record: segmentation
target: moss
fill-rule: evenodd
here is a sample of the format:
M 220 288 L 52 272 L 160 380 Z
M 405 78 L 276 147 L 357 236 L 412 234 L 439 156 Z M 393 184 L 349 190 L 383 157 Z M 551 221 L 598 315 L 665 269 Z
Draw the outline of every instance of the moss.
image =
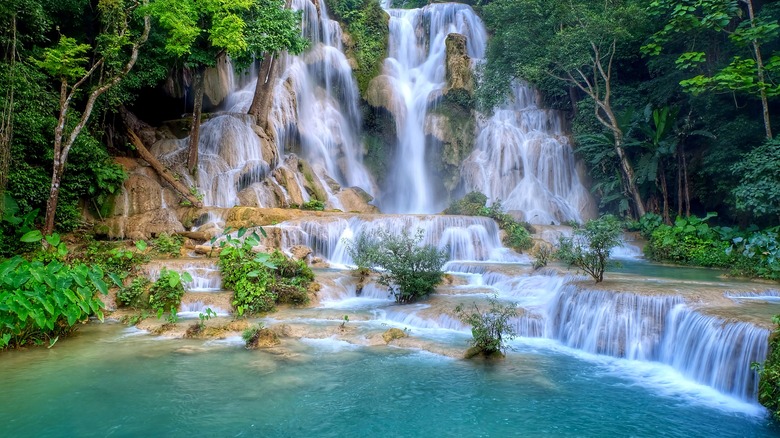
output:
M 389 15 L 380 7 L 379 2 L 370 0 L 327 0 L 328 7 L 338 21 L 342 24 L 342 28 L 349 36 L 345 42 L 346 55 L 358 64 L 354 71 L 361 95 L 365 95 L 370 80 L 380 73 L 382 64 L 388 53 Z
M 758 399 L 760 403 L 769 409 L 773 417 L 776 421 L 780 421 L 780 314 L 772 318 L 777 327 L 770 337 L 769 342 L 769 353 L 763 365 L 753 363 L 753 368 L 758 370 L 759 378 Z
M 433 161 L 442 178 L 444 186 L 448 191 L 452 191 L 458 184 L 460 180 L 460 165 L 472 152 L 475 140 L 476 121 L 472 111 L 473 105 L 473 100 L 468 93 L 463 90 L 455 90 L 446 95 L 439 104 L 433 109 L 432 113 L 443 117 L 447 120 L 443 127 L 445 138 L 441 145 L 441 149 Z

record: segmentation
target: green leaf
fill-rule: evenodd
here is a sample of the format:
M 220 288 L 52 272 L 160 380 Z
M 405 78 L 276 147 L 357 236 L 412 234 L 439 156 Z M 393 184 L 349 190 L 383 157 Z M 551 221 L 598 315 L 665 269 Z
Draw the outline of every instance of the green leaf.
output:
M 60 238 L 59 234 L 55 234 L 57 233 L 51 235 L 45 236 L 45 240 L 53 247 L 57 247 L 60 243 Z
M 135 246 L 139 251 L 143 252 L 147 249 L 148 245 L 144 240 L 140 240 L 135 242 Z
M 21 241 L 27 243 L 37 242 L 41 240 L 43 237 L 42 233 L 38 230 L 34 230 L 24 234 L 20 240 Z

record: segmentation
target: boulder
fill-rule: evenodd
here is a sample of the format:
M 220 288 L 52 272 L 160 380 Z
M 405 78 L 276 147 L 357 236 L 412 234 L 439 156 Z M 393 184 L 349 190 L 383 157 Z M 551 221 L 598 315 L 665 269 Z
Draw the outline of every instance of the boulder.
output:
M 204 97 L 208 99 L 207 103 L 214 107 L 218 106 L 226 98 L 230 91 L 231 85 L 230 70 L 233 66 L 223 57 L 219 59 L 216 67 L 205 69 L 203 77 L 204 85 Z
M 336 195 L 346 212 L 369 213 L 378 213 L 379 209 L 375 206 L 368 203 L 374 198 L 359 187 L 349 187 L 341 190 Z
M 446 70 L 446 79 L 447 83 L 444 94 L 448 94 L 453 90 L 465 90 L 469 95 L 473 95 L 474 89 L 474 78 L 471 66 L 471 60 L 467 54 L 467 40 L 465 36 L 457 33 L 452 33 L 447 36 L 445 41 L 446 49 L 446 56 L 445 60 Z

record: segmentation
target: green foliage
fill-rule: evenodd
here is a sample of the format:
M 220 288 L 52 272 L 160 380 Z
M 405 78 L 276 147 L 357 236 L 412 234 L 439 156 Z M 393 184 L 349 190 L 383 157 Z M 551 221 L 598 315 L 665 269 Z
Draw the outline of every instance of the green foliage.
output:
M 57 46 L 45 49 L 43 53 L 42 59 L 33 61 L 37 66 L 52 76 L 58 78 L 69 81 L 74 81 L 79 79 L 86 74 L 86 70 L 84 66 L 89 60 L 87 54 L 91 49 L 90 44 L 78 44 L 76 40 L 62 35 Z
M 448 208 L 444 210 L 444 214 L 466 215 L 473 216 L 483 216 L 491 218 L 495 220 L 500 228 L 506 232 L 503 242 L 505 245 L 521 253 L 525 250 L 530 249 L 534 244 L 529 232 L 530 225 L 518 222 L 510 215 L 504 212 L 500 201 L 496 201 L 489 207 L 486 206 L 487 196 L 479 192 L 471 192 L 459 200 L 453 201 Z
M 471 325 L 472 338 L 469 344 L 480 354 L 487 356 L 505 352 L 507 348 L 506 342 L 516 336 L 515 329 L 510 320 L 518 316 L 518 311 L 516 303 L 501 304 L 495 296 L 488 300 L 489 308 L 484 310 L 479 308 L 475 301 L 470 308 L 465 308 L 461 305 L 456 306 L 455 313 L 463 323 Z
M 56 260 L 46 262 L 36 261 L 30 262 L 18 256 L 0 262 L 0 349 L 28 345 L 32 343 L 40 345 L 47 339 L 52 346 L 59 336 L 66 335 L 74 330 L 77 324 L 93 314 L 102 319 L 103 302 L 96 296 L 98 292 L 105 295 L 109 289 L 103 279 L 104 272 L 98 267 L 90 266 L 80 263 L 68 265 Z M 46 240 L 55 243 L 58 251 L 60 250 L 59 236 L 55 235 L 46 236 Z M 39 233 L 35 236 L 29 234 L 27 240 L 37 237 L 41 238 Z
M 382 64 L 388 53 L 389 17 L 381 7 L 378 2 L 370 0 L 327 0 L 328 8 L 344 26 L 343 27 L 350 37 L 345 45 L 347 57 L 355 59 L 357 66 L 354 73 L 362 96 L 367 91 L 370 80 L 380 73 Z
M 313 273 L 304 261 L 292 260 L 279 251 L 271 253 L 256 253 L 251 249 L 260 243 L 260 237 L 254 232 L 245 238 L 246 230 L 240 229 L 237 238 L 228 235 L 220 242 L 221 250 L 219 257 L 219 265 L 224 287 L 234 290 L 233 304 L 238 315 L 251 314 L 273 310 L 276 303 L 305 304 L 309 300 L 307 289 L 314 278 Z
M 550 260 L 553 256 L 553 248 L 546 244 L 540 244 L 531 254 L 534 258 L 532 265 L 535 270 L 547 266 Z
M 345 240 L 346 249 L 356 266 L 358 273 L 365 276 L 373 266 L 377 256 L 377 252 L 379 248 L 371 234 L 367 233 L 360 233 L 351 240 Z
M 121 306 L 137 308 L 145 307 L 149 304 L 149 300 L 144 300 L 144 296 L 147 292 L 151 284 L 151 283 L 146 277 L 138 277 L 133 279 L 129 285 L 126 286 L 122 285 L 117 293 L 117 301 Z
M 381 268 L 378 282 L 388 287 L 398 303 L 410 303 L 433 292 L 436 285 L 440 283 L 443 277 L 442 268 L 447 259 L 447 253 L 429 245 L 421 245 L 423 237 L 423 231 L 419 229 L 413 237 L 408 230 L 404 230 L 398 235 L 383 229 L 372 234 L 367 237 L 358 236 L 355 244 L 349 246 L 350 255 L 354 253 L 353 258 L 373 268 Z
M 772 320 L 777 326 L 771 335 L 769 341 L 769 353 L 763 364 L 753 363 L 751 368 L 758 373 L 759 378 L 758 393 L 758 401 L 770 410 L 772 416 L 776 421 L 780 421 L 780 315 L 775 315 Z
M 726 254 L 734 256 L 736 260 L 732 267 L 732 272 L 737 275 L 764 278 L 774 280 L 780 280 L 780 227 L 772 227 L 764 230 L 748 233 L 746 237 L 738 235 L 733 237 L 729 235 L 723 237 L 727 239 L 731 237 L 732 246 L 726 249 Z
M 261 332 L 264 328 L 263 323 L 258 323 L 253 326 L 246 329 L 242 332 L 242 338 L 245 342 L 247 348 L 251 348 L 252 345 L 256 344 Z
M 183 236 L 177 234 L 173 235 L 169 235 L 166 233 L 161 233 L 152 243 L 157 254 L 162 256 L 175 257 L 179 257 L 184 238 Z
M 764 217 L 773 219 L 775 222 L 780 216 L 780 140 L 766 140 L 762 145 L 752 150 L 732 166 L 732 172 L 739 177 L 739 183 L 733 190 L 737 210 L 746 212 L 752 216 L 760 218 Z
M 186 272 L 180 273 L 163 268 L 158 279 L 152 285 L 149 289 L 149 304 L 152 310 L 156 311 L 159 319 L 165 312 L 169 313 L 168 322 L 177 322 L 177 314 L 181 299 L 185 292 L 182 282 L 192 281 L 190 274 Z
M 708 213 L 704 218 L 693 217 L 683 218 L 678 217 L 672 226 L 660 224 L 651 232 L 648 243 L 645 247 L 645 254 L 648 258 L 653 260 L 710 267 L 729 267 L 735 260 L 725 251 L 731 246 L 729 241 L 720 238 L 721 227 L 711 227 L 706 221 L 718 215 L 714 213 Z
M 603 280 L 603 275 L 608 263 L 612 248 L 621 244 L 621 222 L 611 215 L 605 215 L 597 219 L 587 221 L 584 227 L 574 228 L 572 237 L 563 236 L 559 238 L 558 247 L 555 253 L 555 257 L 569 265 L 574 266 L 591 276 L 597 284 Z
M 318 211 L 322 211 L 325 209 L 325 205 L 322 201 L 315 199 L 310 199 L 312 200 L 306 202 L 300 206 L 300 209 L 303 210 Z

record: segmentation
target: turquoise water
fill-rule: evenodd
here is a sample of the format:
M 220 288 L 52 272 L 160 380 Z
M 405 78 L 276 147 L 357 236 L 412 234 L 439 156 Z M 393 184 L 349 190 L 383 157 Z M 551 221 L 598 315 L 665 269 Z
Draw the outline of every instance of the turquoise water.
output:
M 0 411 L 0 437 L 246 436 L 281 437 L 444 436 L 703 436 L 777 436 L 780 431 L 771 424 L 760 407 L 721 397 L 706 388 L 676 381 L 671 371 L 651 365 L 610 358 L 585 356 L 539 341 L 516 341 L 516 350 L 498 363 L 460 361 L 424 352 L 385 347 L 356 347 L 334 339 L 287 341 L 282 354 L 244 350 L 238 341 L 214 342 L 157 339 L 118 325 L 92 325 L 84 327 L 76 338 L 60 342 L 55 348 L 6 353 L 0 356 L 2 407 Z

